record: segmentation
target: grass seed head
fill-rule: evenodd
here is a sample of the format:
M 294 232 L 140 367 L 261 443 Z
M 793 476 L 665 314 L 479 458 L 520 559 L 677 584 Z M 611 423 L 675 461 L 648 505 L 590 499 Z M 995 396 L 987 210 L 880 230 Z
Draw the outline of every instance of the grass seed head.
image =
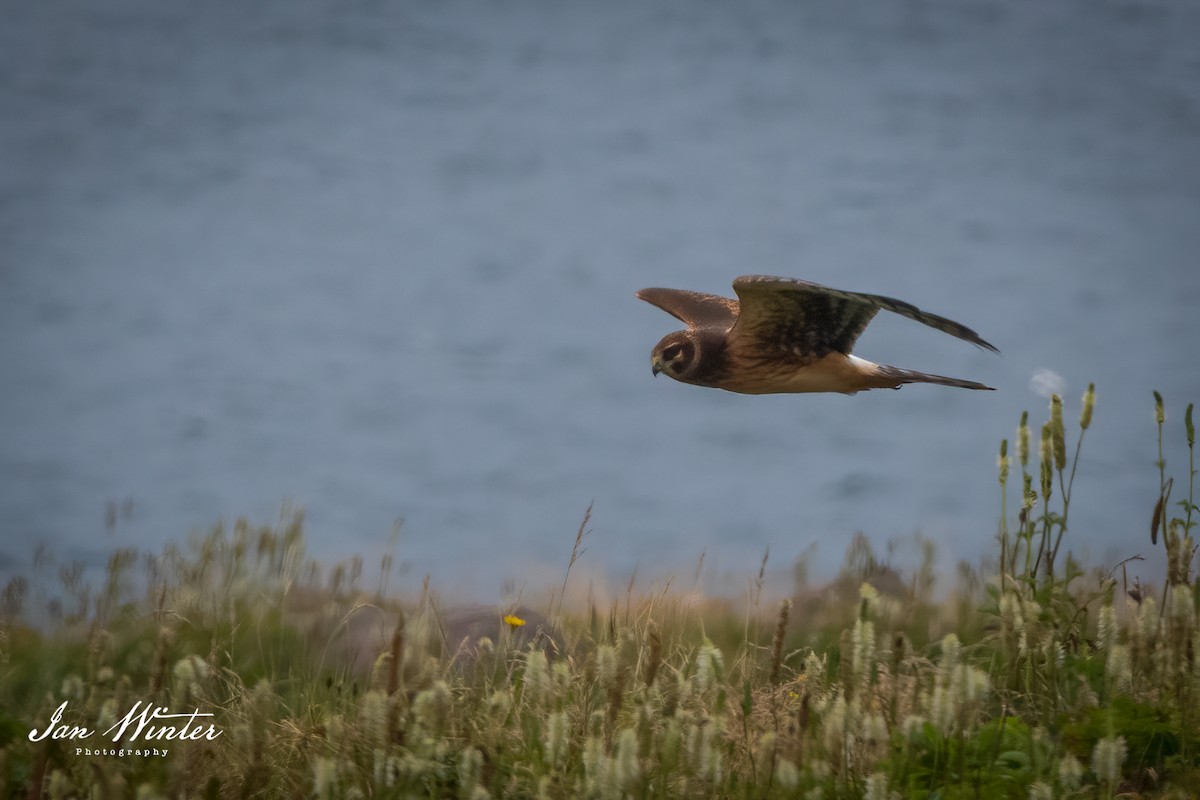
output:
M 1127 755 L 1127 745 L 1123 736 L 1101 738 L 1097 743 L 1093 751 L 1092 760 L 1093 770 L 1101 782 L 1111 787 L 1116 785 L 1121 776 L 1121 770 Z
M 1018 429 L 1018 438 L 1017 436 L 1019 461 L 1023 469 L 1028 466 L 1029 457 L 1030 435 L 1028 425 L 1028 411 L 1023 411 Z
M 1001 443 L 998 462 L 999 478 L 999 482 L 1001 486 L 1005 486 L 1007 482 L 1009 471 L 1008 440 L 1004 439 Z
M 801 777 L 800 771 L 792 761 L 783 758 L 779 758 L 776 763 L 774 775 L 775 781 L 787 792 L 793 792 L 799 784 Z
M 1082 403 L 1082 408 L 1080 420 L 1080 427 L 1081 431 L 1086 431 L 1090 425 L 1092 419 L 1095 402 L 1095 390 L 1094 383 L 1089 383 L 1088 388 L 1083 396 Z
M 1052 786 L 1041 781 L 1030 784 L 1028 796 L 1029 800 L 1054 800 L 1054 794 Z
M 1066 462 L 1065 428 L 1063 418 L 1062 401 L 1060 395 L 1054 394 L 1051 399 L 1051 420 L 1050 420 L 1055 467 L 1060 471 L 1065 470 Z
M 1072 755 L 1068 754 L 1061 759 L 1058 764 L 1058 779 L 1060 784 L 1065 790 L 1070 791 L 1077 789 L 1081 785 L 1084 771 L 1083 765 Z
M 1044 501 L 1048 501 L 1052 490 L 1052 480 L 1054 457 L 1053 435 L 1051 423 L 1047 422 L 1042 428 L 1040 443 L 1040 459 L 1041 495 Z

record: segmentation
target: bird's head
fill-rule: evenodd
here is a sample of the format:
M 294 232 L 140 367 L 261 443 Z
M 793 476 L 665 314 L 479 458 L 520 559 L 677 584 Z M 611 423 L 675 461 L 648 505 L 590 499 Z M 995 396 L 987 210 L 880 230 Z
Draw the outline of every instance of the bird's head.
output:
M 690 375 L 698 364 L 699 358 L 698 344 L 691 331 L 678 331 L 665 336 L 655 347 L 651 354 L 652 373 L 656 376 L 661 372 L 677 380 L 688 382 Z

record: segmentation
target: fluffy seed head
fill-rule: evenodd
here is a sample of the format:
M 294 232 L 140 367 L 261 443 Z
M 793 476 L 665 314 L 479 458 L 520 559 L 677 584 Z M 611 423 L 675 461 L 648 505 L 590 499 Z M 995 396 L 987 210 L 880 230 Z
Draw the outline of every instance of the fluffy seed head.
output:
M 1096 743 L 1092 757 L 1092 763 L 1093 769 L 1101 781 L 1111 786 L 1116 784 L 1121 775 L 1121 770 L 1127 755 L 1127 746 L 1123 736 L 1102 738 Z
M 1020 464 L 1024 467 L 1028 466 L 1030 437 L 1028 425 L 1028 411 L 1023 411 L 1018 429 L 1018 452 Z
M 1045 423 L 1042 429 L 1040 445 L 1041 494 L 1044 500 L 1048 501 L 1052 490 L 1052 481 L 1054 452 L 1052 427 L 1050 423 Z
M 1088 428 L 1092 418 L 1095 401 L 1095 392 L 1094 383 L 1089 383 L 1088 389 L 1083 396 L 1080 423 L 1080 429 L 1086 431 Z
M 999 459 L 998 458 L 999 479 L 1000 485 L 1004 486 L 1007 481 L 1009 470 L 1008 445 L 1008 440 L 1004 439 L 1001 443 Z
M 1058 470 L 1065 470 L 1066 460 L 1065 429 L 1063 419 L 1062 401 L 1060 395 L 1054 394 L 1051 399 L 1051 423 L 1052 443 L 1055 465 Z
M 1058 763 L 1058 775 L 1059 781 L 1063 788 L 1070 791 L 1078 788 L 1082 782 L 1083 772 L 1083 765 L 1072 755 L 1067 755 Z

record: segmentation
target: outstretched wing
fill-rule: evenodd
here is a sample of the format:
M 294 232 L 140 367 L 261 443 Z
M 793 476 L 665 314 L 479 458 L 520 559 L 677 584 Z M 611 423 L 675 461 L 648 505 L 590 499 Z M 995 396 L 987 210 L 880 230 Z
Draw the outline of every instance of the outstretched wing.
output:
M 854 343 L 880 308 L 905 316 L 997 353 L 996 348 L 966 326 L 943 317 L 923 311 L 908 303 L 884 296 L 837 290 L 802 280 L 765 276 L 741 276 L 732 284 L 740 300 L 740 313 L 736 324 L 730 332 L 729 345 L 737 349 L 752 349 L 764 354 L 783 351 L 807 361 L 822 357 L 830 352 L 850 353 Z
M 728 330 L 734 323 L 738 314 L 738 301 L 720 296 L 691 291 L 662 288 L 648 288 L 636 292 L 637 297 L 658 307 L 693 328 L 702 328 L 713 327 Z

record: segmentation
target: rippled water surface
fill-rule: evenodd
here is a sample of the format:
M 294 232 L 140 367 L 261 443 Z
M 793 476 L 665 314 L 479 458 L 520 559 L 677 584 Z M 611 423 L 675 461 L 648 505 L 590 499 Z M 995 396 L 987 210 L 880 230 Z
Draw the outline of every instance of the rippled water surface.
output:
M 383 553 L 396 520 L 410 581 L 429 571 L 445 590 L 489 597 L 505 582 L 560 579 L 583 509 L 596 500 L 584 567 L 611 578 L 691 570 L 702 550 L 711 572 L 751 573 L 768 545 L 778 566 L 817 542 L 817 564 L 834 566 L 856 530 L 878 542 L 922 532 L 939 542 L 946 564 L 990 550 L 999 504 L 994 455 L 1025 407 L 1040 421 L 1046 402 L 1029 385 L 1040 368 L 1062 376 L 1071 417 L 1089 380 L 1100 397 L 1077 480 L 1070 541 L 1095 563 L 1150 551 L 1146 529 L 1158 484 L 1150 389 L 1167 396 L 1174 440 L 1167 461 L 1183 476 L 1182 406 L 1200 398 L 1200 5 L 1162 0 L 1040 3 L 870 0 L 854 4 L 675 2 L 215 3 L 84 1 L 11 6 L 0 32 L 0 554 L 5 571 L 27 567 L 35 542 L 92 563 L 117 544 L 152 548 L 223 519 L 273 520 L 285 499 L 305 508 L 312 554 Z M 847 396 L 736 396 L 651 378 L 648 351 L 676 322 L 632 295 L 652 284 L 725 292 L 736 274 L 784 274 L 901 298 L 967 323 L 1001 348 L 1002 358 L 886 313 L 870 326 L 857 351 L 872 360 L 990 382 L 989 394 L 925 386 Z M 106 533 L 105 506 L 133 501 Z

